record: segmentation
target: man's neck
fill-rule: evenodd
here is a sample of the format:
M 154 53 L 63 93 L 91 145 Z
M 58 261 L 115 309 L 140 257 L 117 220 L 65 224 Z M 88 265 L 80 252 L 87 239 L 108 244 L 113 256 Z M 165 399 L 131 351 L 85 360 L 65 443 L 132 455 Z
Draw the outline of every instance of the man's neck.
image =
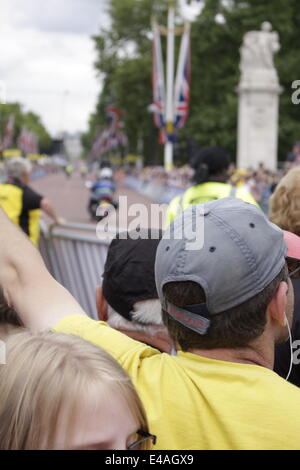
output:
M 207 181 L 207 182 L 211 182 L 226 183 L 228 182 L 228 177 L 227 173 L 221 173 L 223 174 L 215 175 L 211 175 Z
M 263 333 L 257 338 L 251 342 L 246 347 L 234 348 L 220 348 L 208 349 L 194 348 L 189 350 L 191 353 L 217 360 L 236 363 L 257 365 L 272 370 L 274 366 L 275 344 L 279 341 L 283 341 L 280 331 L 275 327 L 268 320 Z
M 274 359 L 274 354 L 272 355 L 273 357 L 266 358 L 265 356 L 247 348 L 248 349 L 224 349 L 220 348 L 220 349 L 207 350 L 203 349 L 193 349 L 188 351 L 191 353 L 212 359 L 228 362 L 250 364 L 261 366 L 269 369 L 273 369 Z
M 275 349 L 274 339 L 271 335 L 264 332 L 262 336 L 244 348 L 225 348 L 205 349 L 195 348 L 188 351 L 198 355 L 217 360 L 237 363 L 258 365 L 272 370 L 274 365 L 274 347 Z

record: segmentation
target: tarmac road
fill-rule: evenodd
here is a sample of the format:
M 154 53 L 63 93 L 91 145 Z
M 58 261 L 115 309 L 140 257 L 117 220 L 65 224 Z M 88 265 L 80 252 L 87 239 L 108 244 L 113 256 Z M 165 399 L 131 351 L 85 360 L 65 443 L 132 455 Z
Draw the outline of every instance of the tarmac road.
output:
M 91 221 L 87 209 L 89 197 L 89 191 L 85 185 L 85 180 L 75 173 L 68 179 L 64 173 L 58 173 L 41 178 L 30 183 L 31 187 L 42 195 L 48 198 L 56 209 L 58 215 L 64 218 L 68 222 L 75 222 L 85 224 L 96 225 L 96 223 Z M 116 218 L 110 215 L 106 222 L 107 228 L 113 228 L 117 225 L 121 229 L 133 229 L 137 226 L 145 228 L 161 228 L 163 223 L 163 215 L 155 217 L 151 216 L 151 205 L 152 211 L 156 212 L 159 206 L 150 199 L 139 194 L 121 185 L 118 188 L 116 195 L 117 200 L 122 196 L 127 198 L 123 200 Z M 135 204 L 139 204 L 139 206 L 132 206 Z M 161 212 L 164 213 L 165 207 Z M 87 176 L 86 180 L 90 179 Z

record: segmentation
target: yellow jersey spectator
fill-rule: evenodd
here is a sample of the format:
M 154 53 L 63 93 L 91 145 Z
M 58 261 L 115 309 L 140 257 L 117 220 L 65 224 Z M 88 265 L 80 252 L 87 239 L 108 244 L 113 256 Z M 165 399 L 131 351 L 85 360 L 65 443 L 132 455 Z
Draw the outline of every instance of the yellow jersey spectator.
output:
M 39 236 L 40 208 L 53 219 L 55 223 L 60 223 L 61 219 L 58 218 L 53 208 L 48 199 L 33 191 L 28 185 L 30 180 L 30 176 L 32 168 L 30 162 L 24 158 L 17 157 L 9 160 L 6 167 L 7 175 L 7 182 L 0 185 L 0 205 L 6 213 L 10 219 L 24 231 L 35 245 L 38 246 Z
M 228 170 L 230 165 L 230 161 L 229 157 L 223 148 L 218 146 L 213 146 L 204 148 L 197 154 L 192 163 L 194 171 L 194 185 L 189 188 L 181 195 L 177 196 L 171 201 L 167 210 L 165 226 L 168 226 L 175 218 L 181 212 L 191 205 L 197 204 L 226 197 L 235 197 L 247 202 L 257 205 L 257 203 L 249 191 L 241 187 L 236 187 L 228 183 Z

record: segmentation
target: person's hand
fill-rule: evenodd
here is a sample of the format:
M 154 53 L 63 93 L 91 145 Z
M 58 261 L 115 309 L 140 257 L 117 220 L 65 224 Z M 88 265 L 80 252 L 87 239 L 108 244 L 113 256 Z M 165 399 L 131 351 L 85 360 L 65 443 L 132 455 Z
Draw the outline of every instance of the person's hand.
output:
M 51 219 L 53 220 L 48 227 L 49 233 L 50 234 L 52 234 L 52 231 L 56 228 L 66 223 L 66 220 L 64 218 L 60 217 L 56 217 L 55 219 Z
M 54 224 L 57 225 L 62 225 L 66 223 L 66 220 L 64 218 L 60 217 L 56 217 L 54 221 Z

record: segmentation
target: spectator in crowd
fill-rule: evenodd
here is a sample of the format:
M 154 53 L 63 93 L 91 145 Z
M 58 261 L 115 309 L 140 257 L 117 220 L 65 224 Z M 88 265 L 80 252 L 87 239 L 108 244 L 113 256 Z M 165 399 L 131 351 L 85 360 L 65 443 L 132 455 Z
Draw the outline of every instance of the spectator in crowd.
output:
M 4 163 L 0 161 L 0 184 L 5 182 L 5 168 Z
M 224 149 L 217 146 L 203 148 L 197 155 L 191 165 L 195 169 L 194 178 L 195 185 L 187 189 L 183 195 L 176 196 L 170 203 L 166 215 L 166 225 L 170 224 L 180 212 L 189 206 L 207 201 L 228 197 L 236 197 L 250 203 L 257 205 L 257 203 L 248 191 L 243 188 L 237 188 L 228 183 L 230 160 Z
M 40 209 L 42 209 L 48 216 L 52 218 L 55 223 L 60 223 L 61 219 L 57 215 L 52 205 L 48 199 L 38 194 L 29 187 L 31 168 L 31 163 L 27 160 L 21 157 L 11 158 L 7 165 L 7 175 L 8 179 L 6 184 L 0 184 L 0 205 L 15 224 L 19 225 L 23 231 L 27 234 L 33 243 L 37 246 L 39 239 L 39 231 Z
M 300 167 L 297 167 L 290 170 L 281 180 L 278 184 L 270 200 L 270 206 L 269 217 L 272 222 L 278 225 L 283 229 L 294 233 L 300 237 Z
M 269 217 L 271 221 L 275 223 L 280 227 L 293 233 L 300 236 L 300 166 L 290 170 L 279 183 L 275 191 L 270 200 L 270 210 Z M 288 374 L 290 365 L 290 345 L 288 341 L 277 346 L 276 350 L 274 370 L 280 375 L 284 377 Z M 291 333 L 293 339 L 299 341 L 300 337 L 300 280 L 299 275 L 292 280 L 293 284 L 295 299 L 294 315 Z M 295 355 L 294 359 L 294 363 L 288 380 L 296 385 L 300 388 L 300 365 L 297 351 L 294 351 Z M 298 263 L 291 258 L 290 263 L 295 269 Z
M 234 169 L 231 173 L 230 180 L 233 185 L 237 187 L 242 187 L 250 192 L 265 214 L 268 214 L 268 206 L 270 197 L 274 191 L 277 184 L 282 175 L 282 171 L 272 172 L 265 168 L 263 163 L 260 163 L 257 171 L 250 168 L 246 169 Z
M 65 166 L 65 174 L 68 179 L 71 178 L 72 175 L 74 171 L 74 167 L 70 164 L 69 164 Z
M 19 313 L 26 326 L 37 329 L 45 329 L 52 326 L 55 331 L 77 335 L 109 351 L 130 375 L 145 406 L 152 432 L 158 434 L 157 449 L 298 449 L 300 428 L 300 392 L 295 386 L 286 382 L 273 371 L 274 344 L 286 339 L 293 314 L 293 289 L 287 273 L 286 258 L 292 250 L 293 258 L 300 259 L 300 241 L 287 239 L 287 245 L 282 230 L 269 222 L 258 208 L 234 198 L 226 198 L 190 207 L 176 219 L 159 244 L 156 257 L 156 283 L 163 310 L 164 320 L 179 352 L 176 357 L 162 353 L 84 315 L 79 305 L 48 273 L 37 251 L 0 211 L 0 280 L 7 300 Z M 194 236 L 199 236 L 198 224 L 204 228 L 203 246 L 189 250 L 191 231 L 182 229 L 194 227 Z M 14 246 L 20 247 L 15 253 Z
M 129 377 L 114 359 L 104 351 L 77 337 L 56 333 L 31 334 L 27 331 L 10 336 L 6 343 L 6 365 L 0 365 L 0 450 L 83 449 L 81 450 L 144 448 L 150 448 L 153 437 L 148 433 L 148 427 L 144 409 Z
M 248 192 L 250 189 L 248 181 L 250 177 L 249 175 L 249 171 L 246 169 L 235 169 L 235 170 L 231 172 L 230 181 L 234 186 L 247 188 Z
M 154 273 L 154 266 L 157 247 L 162 235 L 162 230 L 146 229 L 141 229 L 139 234 L 141 238 L 135 239 L 136 232 L 130 232 L 126 234 L 127 238 L 123 238 L 124 232 L 117 236 L 110 244 L 104 270 L 102 287 L 97 287 L 96 300 L 99 319 L 106 322 L 112 327 L 126 334 L 132 338 L 150 345 L 166 352 L 171 352 L 171 342 L 165 327 L 162 322 L 161 307 L 156 288 Z
M 291 153 L 289 153 L 286 160 L 285 167 L 287 169 L 289 169 L 300 164 L 300 142 L 298 141 L 296 142 L 295 142 Z
M 82 163 L 81 163 L 79 171 L 80 171 L 81 178 L 84 179 L 85 179 L 88 173 L 88 168 L 86 164 Z
M 17 314 L 13 309 L 8 306 L 3 294 L 1 287 L 0 290 L 0 340 L 4 339 L 10 334 L 19 330 L 23 326 Z
M 265 213 L 268 214 L 268 201 L 278 182 L 284 174 L 284 170 L 280 170 L 273 172 L 269 170 L 261 162 L 256 170 L 249 168 L 237 168 L 231 163 L 227 171 L 225 182 L 229 183 L 237 189 L 229 188 L 234 192 L 250 194 Z M 167 177 L 167 186 L 165 183 L 165 193 L 162 202 L 167 203 L 173 200 L 178 201 L 184 192 L 191 187 L 194 171 L 188 164 L 182 167 L 174 167 L 167 173 L 163 167 L 145 167 L 139 174 L 140 184 L 136 184 L 136 189 L 143 194 L 150 195 L 155 200 L 162 200 L 161 194 L 154 189 L 156 184 L 163 190 L 162 178 Z M 125 184 L 132 188 L 132 180 Z M 212 189 L 212 185 L 206 185 L 205 189 Z M 137 175 L 131 174 L 136 179 Z M 193 161 L 197 163 L 197 158 Z M 224 183 L 221 187 L 225 188 Z

